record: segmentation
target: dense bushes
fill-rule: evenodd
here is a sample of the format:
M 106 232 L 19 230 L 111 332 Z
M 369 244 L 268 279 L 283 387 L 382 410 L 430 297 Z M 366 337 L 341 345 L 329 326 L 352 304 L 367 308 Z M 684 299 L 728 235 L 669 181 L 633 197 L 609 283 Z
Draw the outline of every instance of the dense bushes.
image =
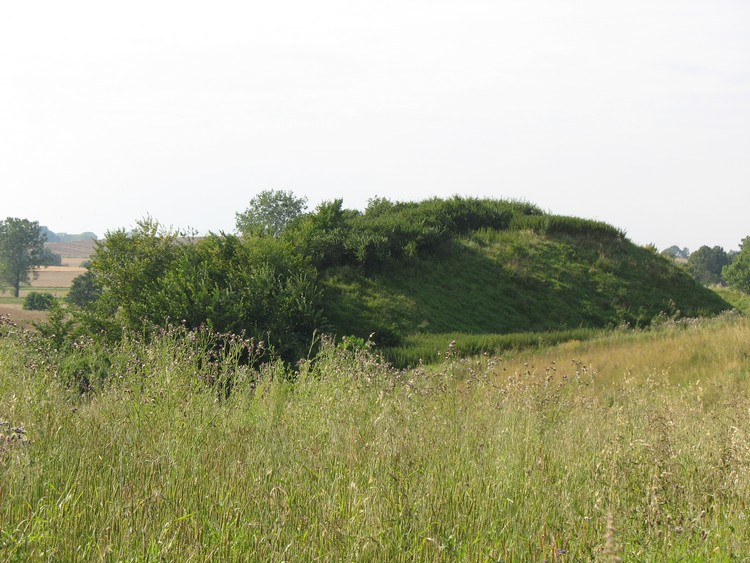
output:
M 322 327 L 321 298 L 316 271 L 305 258 L 285 242 L 270 236 L 246 239 L 224 234 L 212 234 L 200 240 L 192 241 L 179 237 L 179 233 L 162 231 L 156 221 L 144 220 L 131 234 L 121 230 L 110 233 L 98 244 L 91 262 L 89 283 L 97 292 L 94 300 L 85 299 L 73 312 L 78 324 L 76 332 L 117 340 L 121 338 L 124 331 L 150 333 L 156 328 L 179 323 L 189 328 L 207 327 L 211 331 L 246 335 L 266 343 L 265 350 L 290 360 L 295 359 L 308 347 L 314 331 Z
M 425 256 L 436 253 L 449 241 L 459 235 L 465 235 L 479 229 L 488 228 L 502 230 L 510 228 L 516 217 L 541 216 L 541 210 L 531 204 L 520 202 L 455 197 L 447 200 L 435 198 L 421 202 L 394 202 L 381 198 L 372 199 L 364 213 L 342 209 L 342 200 L 324 203 L 311 213 L 291 225 L 284 233 L 285 238 L 304 254 L 310 257 L 314 265 L 320 270 L 338 266 L 359 266 L 367 273 L 375 273 L 392 261 L 410 257 Z

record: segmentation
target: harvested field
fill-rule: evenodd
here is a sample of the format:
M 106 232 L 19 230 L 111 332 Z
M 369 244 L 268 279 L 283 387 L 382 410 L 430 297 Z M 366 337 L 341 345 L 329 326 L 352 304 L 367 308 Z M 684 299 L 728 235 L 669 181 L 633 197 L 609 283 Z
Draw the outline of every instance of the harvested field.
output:
M 7 315 L 20 326 L 28 329 L 34 321 L 42 321 L 46 319 L 48 314 L 46 311 L 34 311 L 24 310 L 21 304 L 0 304 L 0 315 Z
M 63 297 L 68 291 L 74 279 L 80 275 L 86 272 L 86 268 L 75 266 L 68 267 L 64 266 L 50 266 L 38 269 L 39 277 L 31 282 L 31 286 L 21 286 L 20 297 L 24 297 L 33 291 L 51 293 L 57 297 Z M 4 294 L 13 296 L 10 287 L 2 287 L 0 290 L 4 290 Z
M 86 272 L 86 268 L 79 267 L 51 266 L 39 269 L 39 277 L 33 281 L 31 286 L 21 290 L 22 297 L 30 291 L 37 291 L 44 290 L 59 296 L 64 295 L 76 277 Z
M 45 247 L 51 251 L 61 256 L 63 266 L 79 267 L 85 262 L 89 260 L 94 251 L 95 244 L 94 240 L 83 241 L 70 243 L 46 243 Z

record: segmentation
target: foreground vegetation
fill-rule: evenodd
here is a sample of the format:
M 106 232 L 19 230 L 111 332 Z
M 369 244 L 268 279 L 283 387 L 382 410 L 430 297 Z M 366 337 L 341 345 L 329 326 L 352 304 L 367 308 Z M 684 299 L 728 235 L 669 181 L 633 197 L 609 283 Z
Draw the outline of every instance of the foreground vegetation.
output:
M 319 355 L 293 371 L 276 362 L 251 370 L 241 358 L 260 353 L 257 342 L 235 338 L 216 349 L 206 331 L 171 326 L 144 343 L 130 335 L 105 351 L 89 338 L 76 341 L 74 351 L 61 356 L 47 342 L 4 323 L 0 340 L 0 534 L 1 560 L 322 560 L 443 561 L 730 560 L 750 554 L 750 528 L 747 524 L 750 460 L 750 321 L 729 314 L 715 320 L 669 322 L 647 330 L 619 329 L 598 337 L 506 356 L 457 361 L 445 342 L 446 362 L 434 367 L 395 372 L 365 350 L 345 350 L 324 338 Z

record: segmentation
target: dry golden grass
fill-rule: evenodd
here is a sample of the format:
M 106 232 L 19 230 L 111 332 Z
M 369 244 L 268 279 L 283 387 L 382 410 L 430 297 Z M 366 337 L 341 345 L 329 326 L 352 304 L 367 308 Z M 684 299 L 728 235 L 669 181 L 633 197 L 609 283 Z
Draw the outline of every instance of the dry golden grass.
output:
M 40 269 L 38 278 L 32 282 L 31 287 L 26 287 L 21 290 L 21 296 L 25 296 L 31 291 L 37 291 L 43 289 L 58 297 L 66 294 L 66 289 L 70 287 L 74 279 L 85 272 L 87 269 L 79 266 L 74 267 L 60 266 L 49 266 Z
M 613 333 L 591 341 L 571 341 L 536 354 L 525 352 L 506 358 L 503 374 L 529 371 L 536 372 L 556 365 L 555 377 L 559 377 L 581 369 L 597 374 L 597 380 L 603 384 L 618 386 L 625 380 L 634 383 L 642 383 L 647 379 L 657 376 L 666 383 L 672 384 L 709 378 L 718 371 L 730 374 L 748 369 L 747 339 L 747 324 L 742 322 L 695 322 L 695 326 L 685 326 L 694 321 L 686 321 L 684 327 L 677 326 L 653 331 Z

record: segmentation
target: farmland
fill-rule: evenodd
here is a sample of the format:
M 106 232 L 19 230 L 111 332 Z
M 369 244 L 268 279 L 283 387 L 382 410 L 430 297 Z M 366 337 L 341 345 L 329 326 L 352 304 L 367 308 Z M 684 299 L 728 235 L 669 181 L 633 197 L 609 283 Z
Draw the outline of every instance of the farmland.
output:
M 38 311 L 26 311 L 22 308 L 23 298 L 32 291 L 51 293 L 57 297 L 63 297 L 67 292 L 74 279 L 87 270 L 81 265 L 89 260 L 94 248 L 93 241 L 72 243 L 47 243 L 46 247 L 53 252 L 60 255 L 62 259 L 62 266 L 48 266 L 40 268 L 38 272 L 38 278 L 32 281 L 31 286 L 23 287 L 20 292 L 20 298 L 16 299 L 7 295 L 0 295 L 0 315 L 9 315 L 15 320 L 26 325 L 32 322 L 44 320 L 48 314 Z

